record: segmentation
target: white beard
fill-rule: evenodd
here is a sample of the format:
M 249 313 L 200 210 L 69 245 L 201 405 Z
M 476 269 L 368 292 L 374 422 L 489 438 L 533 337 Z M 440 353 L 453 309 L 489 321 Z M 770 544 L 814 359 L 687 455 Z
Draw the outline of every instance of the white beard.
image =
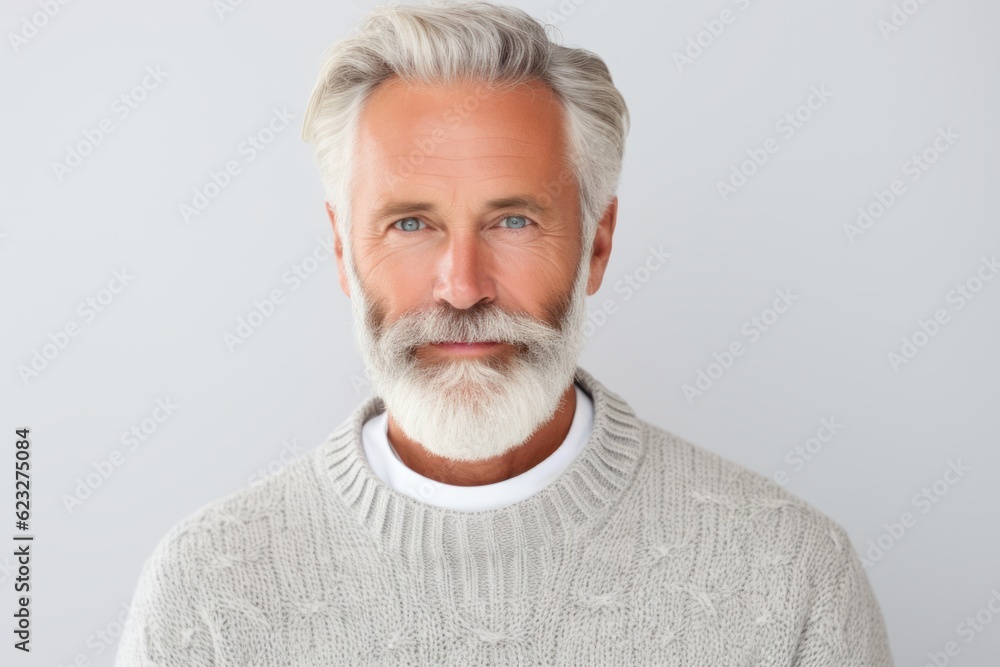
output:
M 390 415 L 406 436 L 434 455 L 457 461 L 477 461 L 497 457 L 520 445 L 553 417 L 567 388 L 573 382 L 577 362 L 586 342 L 583 331 L 589 262 L 579 261 L 567 311 L 561 321 L 561 330 L 526 315 L 509 313 L 492 304 L 460 312 L 447 304 L 401 316 L 376 335 L 372 302 L 360 284 L 348 247 L 344 247 L 357 343 L 371 381 L 373 393 L 382 399 Z M 513 351 L 477 357 L 458 357 L 441 361 L 420 361 L 411 353 L 416 347 L 440 341 L 504 341 L 515 346 Z

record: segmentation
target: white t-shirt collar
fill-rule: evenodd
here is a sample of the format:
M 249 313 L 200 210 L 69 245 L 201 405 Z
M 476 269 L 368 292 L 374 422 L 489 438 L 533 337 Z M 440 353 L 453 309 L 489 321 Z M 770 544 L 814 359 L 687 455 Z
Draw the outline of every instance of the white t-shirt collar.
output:
M 472 512 L 501 508 L 528 498 L 546 487 L 563 473 L 585 446 L 591 434 L 593 425 L 593 404 L 589 397 L 575 381 L 576 405 L 573 419 L 565 440 L 554 452 L 537 465 L 521 474 L 497 483 L 475 486 L 462 486 L 443 484 L 423 476 L 407 467 L 397 455 L 387 438 L 388 416 L 383 411 L 365 422 L 362 432 L 364 454 L 375 474 L 388 486 L 419 501 L 442 508 Z

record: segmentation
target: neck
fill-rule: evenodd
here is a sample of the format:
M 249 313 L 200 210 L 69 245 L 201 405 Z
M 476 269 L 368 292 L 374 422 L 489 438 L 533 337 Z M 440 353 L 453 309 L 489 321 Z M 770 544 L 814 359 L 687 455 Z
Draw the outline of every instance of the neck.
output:
M 457 461 L 432 454 L 417 442 L 407 437 L 395 422 L 390 411 L 388 415 L 388 439 L 401 460 L 407 467 L 423 476 L 443 484 L 462 486 L 475 486 L 496 483 L 517 476 L 539 464 L 554 452 L 564 441 L 570 429 L 576 408 L 576 390 L 572 381 L 561 398 L 559 407 L 552 418 L 538 429 L 528 440 L 498 457 L 477 461 Z

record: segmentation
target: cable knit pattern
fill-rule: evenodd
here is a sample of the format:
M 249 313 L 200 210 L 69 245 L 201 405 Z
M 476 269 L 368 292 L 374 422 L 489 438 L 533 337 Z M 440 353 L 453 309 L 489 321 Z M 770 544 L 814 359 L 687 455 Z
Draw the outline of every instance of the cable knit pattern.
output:
M 837 523 L 766 478 L 639 419 L 627 403 L 578 366 L 576 378 L 594 402 L 594 432 L 569 469 L 542 491 L 508 507 L 482 512 L 460 512 L 427 505 L 391 489 L 374 474 L 363 456 L 361 430 L 365 421 L 385 408 L 378 397 L 366 399 L 326 442 L 262 482 L 206 506 L 173 527 L 144 565 L 116 662 L 117 666 L 217 667 L 365 665 L 656 665 L 683 667 L 892 667 L 881 611 L 847 534 Z

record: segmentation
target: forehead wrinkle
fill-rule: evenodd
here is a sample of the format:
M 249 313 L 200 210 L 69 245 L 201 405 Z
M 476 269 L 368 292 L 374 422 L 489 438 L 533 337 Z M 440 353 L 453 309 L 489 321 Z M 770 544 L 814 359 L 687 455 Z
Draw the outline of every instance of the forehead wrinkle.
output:
M 514 160 L 523 160 L 532 158 L 534 154 L 530 150 L 523 153 L 509 153 L 471 152 L 467 154 L 454 156 L 439 154 L 432 152 L 428 154 L 421 154 L 421 163 L 439 161 L 450 163 L 473 160 L 507 159 Z M 412 161 L 412 152 L 401 152 L 397 149 L 387 151 L 377 150 L 373 151 L 365 158 L 359 160 L 359 165 L 367 165 L 375 163 L 390 161 Z
M 530 154 L 541 147 L 551 146 L 559 150 L 560 146 L 551 140 L 539 142 L 499 135 L 486 135 L 462 139 L 444 138 L 434 139 L 434 134 L 416 134 L 414 135 L 396 135 L 378 145 L 374 146 L 377 152 L 388 153 L 393 149 L 411 152 L 419 137 L 431 137 L 433 146 L 429 152 L 429 157 L 435 157 L 439 151 L 446 153 L 450 151 L 462 153 L 474 153 L 486 150 L 491 151 L 512 151 L 516 153 L 521 148 L 525 154 Z M 389 146 L 385 144 L 405 143 L 407 147 Z M 425 152 L 418 145 L 419 152 Z
M 435 156 L 426 156 L 424 160 L 439 160 L 447 162 L 456 162 L 472 160 L 501 159 L 509 158 L 510 159 L 522 159 L 530 156 L 522 155 L 481 155 L 458 157 Z
M 493 145 L 516 144 L 522 144 L 529 148 L 534 148 L 542 144 L 557 145 L 554 135 L 547 132 L 543 133 L 544 142 L 533 141 L 516 136 L 519 132 L 519 128 L 512 126 L 504 129 L 509 129 L 511 133 L 482 133 L 475 136 L 454 136 L 455 128 L 449 128 L 442 137 L 437 131 L 443 129 L 431 123 L 433 129 L 429 131 L 422 129 L 417 129 L 403 132 L 399 131 L 394 132 L 376 131 L 366 132 L 365 140 L 370 141 L 376 149 L 384 148 L 386 144 L 401 143 L 413 144 L 417 138 L 430 138 L 436 146 L 446 146 L 450 144 L 460 145 L 481 142 L 488 142 Z M 392 128 L 399 129 L 398 124 Z M 498 128 L 486 128 L 494 130 Z
M 495 180 L 512 178 L 512 177 L 516 178 L 516 176 L 505 174 L 500 175 L 495 175 L 487 176 L 471 182 L 471 185 L 478 185 Z M 531 192 L 531 193 L 542 190 L 541 188 L 533 184 L 526 187 L 519 187 L 511 188 L 521 192 Z M 507 195 L 501 195 L 503 196 L 491 197 L 491 199 L 506 199 Z M 536 196 L 532 198 L 538 198 Z

